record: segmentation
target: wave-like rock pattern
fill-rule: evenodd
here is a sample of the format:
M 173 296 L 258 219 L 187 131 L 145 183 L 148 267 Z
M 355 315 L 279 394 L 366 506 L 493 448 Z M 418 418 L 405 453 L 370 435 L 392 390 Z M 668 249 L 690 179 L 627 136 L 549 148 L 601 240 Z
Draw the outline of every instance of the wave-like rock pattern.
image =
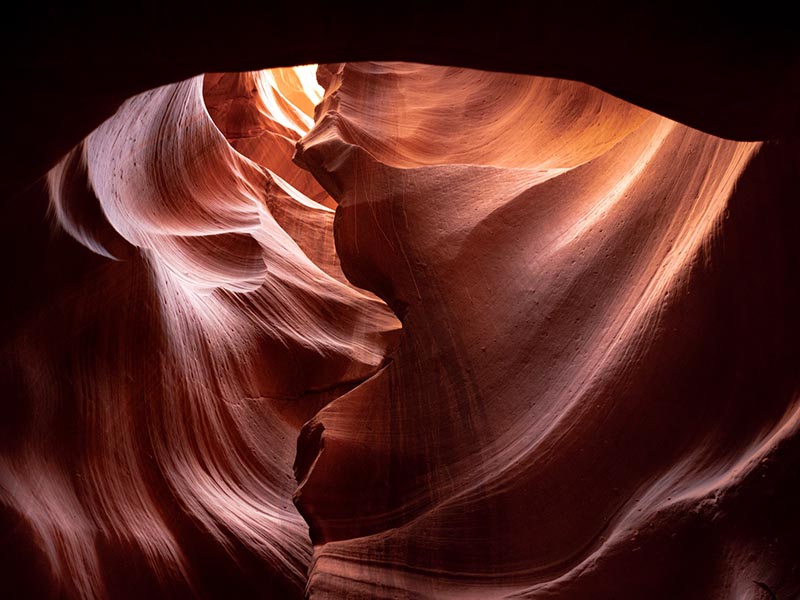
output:
M 68 257 L 76 274 L 43 307 L 26 313 L 1 348 L 0 384 L 13 398 L 0 419 L 0 518 L 20 548 L 29 594 L 75 597 L 463 598 L 791 598 L 800 594 L 800 481 L 798 306 L 798 148 L 796 142 L 734 142 L 699 132 L 577 82 L 407 63 L 345 63 L 319 67 L 316 87 L 309 67 L 200 76 L 133 97 L 48 173 L 52 213 L 60 227 L 91 252 Z
M 16 443 L 3 451 L 0 473 L 4 501 L 28 522 L 54 576 L 53 588 L 78 597 L 137 597 L 176 588 L 183 594 L 257 596 L 263 588 L 282 598 L 302 595 L 311 548 L 305 523 L 290 502 L 295 486 L 292 469 L 298 429 L 323 403 L 377 371 L 400 324 L 376 297 L 348 285 L 338 265 L 333 244 L 333 211 L 307 197 L 322 190 L 312 181 L 309 189 L 296 189 L 270 168 L 286 175 L 286 142 L 259 149 L 260 165 L 234 150 L 209 116 L 202 94 L 202 76 L 135 96 L 49 173 L 53 210 L 63 229 L 107 260 L 91 278 L 20 335 L 12 369 L 24 388 L 20 400 L 32 408 Z M 286 135 L 276 113 L 272 128 L 262 127 L 264 135 Z M 211 97 L 208 106 L 219 115 L 225 112 Z M 295 106 L 273 87 L 287 109 Z
M 759 581 L 785 598 L 797 595 L 798 520 L 787 507 L 798 499 L 790 466 L 780 482 L 765 482 L 771 463 L 797 445 L 798 405 L 797 301 L 791 235 L 779 222 L 797 214 L 785 194 L 796 186 L 787 158 L 796 150 L 722 140 L 631 106 L 581 83 L 388 62 L 326 66 L 320 78 L 328 89 L 315 128 L 300 142 L 299 157 L 337 200 L 336 243 L 350 281 L 378 293 L 403 318 L 403 338 L 390 364 L 376 376 L 320 411 L 304 428 L 298 452 L 298 507 L 310 523 L 315 549 L 308 586 L 312 598 L 723 598 L 758 597 Z M 755 512 L 782 514 L 783 526 L 774 527 Z

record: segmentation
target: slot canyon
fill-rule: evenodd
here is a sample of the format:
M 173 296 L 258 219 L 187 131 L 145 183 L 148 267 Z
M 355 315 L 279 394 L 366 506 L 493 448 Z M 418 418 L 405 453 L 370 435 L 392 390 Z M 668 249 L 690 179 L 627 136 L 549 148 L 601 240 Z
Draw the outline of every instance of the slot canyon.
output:
M 512 599 L 800 599 L 800 103 L 800 38 L 785 15 L 620 2 L 591 7 L 464 3 L 459 9 L 410 3 L 389 16 L 357 4 L 313 2 L 303 5 L 197 4 L 191 12 L 168 8 L 34 7 L 10 15 L 3 26 L 5 167 L 1 185 L 6 265 L 0 372 L 0 598 Z

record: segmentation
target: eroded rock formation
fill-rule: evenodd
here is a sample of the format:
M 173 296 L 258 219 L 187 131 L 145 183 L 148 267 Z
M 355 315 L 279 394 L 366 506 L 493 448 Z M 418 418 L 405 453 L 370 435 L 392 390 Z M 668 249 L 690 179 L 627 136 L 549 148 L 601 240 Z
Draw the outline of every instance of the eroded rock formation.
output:
M 758 513 L 786 511 L 796 492 L 791 468 L 777 477 L 775 466 L 797 437 L 797 324 L 791 236 L 779 223 L 798 215 L 783 194 L 796 186 L 789 164 L 796 149 L 722 140 L 639 109 L 580 83 L 415 65 L 370 63 L 327 66 L 321 79 L 328 89 L 315 128 L 299 144 L 299 158 L 337 199 L 336 243 L 347 275 L 358 285 L 376 291 L 403 318 L 403 338 L 390 364 L 373 378 L 321 410 L 304 428 L 299 449 L 299 509 L 307 518 L 316 547 L 308 587 L 320 597 L 350 597 L 733 598 L 759 594 L 752 581 L 769 581 L 788 598 L 797 592 L 798 521 L 784 512 L 789 528 L 770 528 Z
M 798 145 L 789 139 L 769 143 L 726 141 L 632 105 L 580 82 L 448 67 L 373 62 L 322 65 L 317 90 L 307 68 L 205 75 L 136 95 L 70 152 L 48 175 L 53 219 L 63 230 L 44 259 L 69 265 L 50 298 L 15 323 L 4 346 L 3 381 L 15 400 L 5 411 L 0 492 L 22 565 L 11 584 L 26 592 L 82 597 L 205 596 L 352 598 L 687 598 L 792 597 L 800 593 L 798 490 L 798 247 L 794 241 Z

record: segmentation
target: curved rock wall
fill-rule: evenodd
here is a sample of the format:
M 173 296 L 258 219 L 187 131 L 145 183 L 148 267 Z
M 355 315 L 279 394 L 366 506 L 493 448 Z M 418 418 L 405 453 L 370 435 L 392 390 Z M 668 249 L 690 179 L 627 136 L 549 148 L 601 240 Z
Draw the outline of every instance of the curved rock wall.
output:
M 309 67 L 206 75 L 134 95 L 47 174 L 52 216 L 59 229 L 28 258 L 34 278 L 20 293 L 35 300 L 4 327 L 2 383 L 12 400 L 3 407 L 0 497 L 7 534 L 9 586 L 29 595 L 78 597 L 549 598 L 790 598 L 800 593 L 798 491 L 798 335 L 797 143 L 726 141 L 632 105 L 580 82 L 397 62 L 323 64 L 314 84 Z

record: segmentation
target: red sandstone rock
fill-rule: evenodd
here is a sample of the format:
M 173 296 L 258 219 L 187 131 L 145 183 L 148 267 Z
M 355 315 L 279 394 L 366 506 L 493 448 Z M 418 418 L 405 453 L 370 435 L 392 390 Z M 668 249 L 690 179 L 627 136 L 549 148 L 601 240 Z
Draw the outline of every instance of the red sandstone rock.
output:
M 0 381 L 17 402 L 4 407 L 0 494 L 22 567 L 10 582 L 24 593 L 113 598 L 153 596 L 367 598 L 670 598 L 793 597 L 800 593 L 798 491 L 798 335 L 797 144 L 726 141 L 658 116 L 582 83 L 409 63 L 345 63 L 320 67 L 325 94 L 311 131 L 314 95 L 294 70 L 206 75 L 138 94 L 76 147 L 48 175 L 53 216 L 65 233 L 48 245 L 41 262 L 65 266 L 48 296 L 13 323 L 4 345 Z

